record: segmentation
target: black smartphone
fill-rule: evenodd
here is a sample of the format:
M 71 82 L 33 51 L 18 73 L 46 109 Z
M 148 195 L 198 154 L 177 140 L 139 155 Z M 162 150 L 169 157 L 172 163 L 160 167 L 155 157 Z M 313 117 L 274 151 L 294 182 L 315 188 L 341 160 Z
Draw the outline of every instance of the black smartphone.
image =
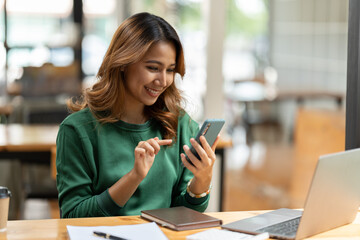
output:
M 205 120 L 195 139 L 201 146 L 200 139 L 200 137 L 203 136 L 205 137 L 209 145 L 212 146 L 225 123 L 225 119 L 209 119 Z M 200 158 L 197 152 L 193 146 L 191 144 L 190 149 L 190 150 L 199 160 Z M 186 156 L 187 161 L 191 163 L 192 164 L 190 159 Z

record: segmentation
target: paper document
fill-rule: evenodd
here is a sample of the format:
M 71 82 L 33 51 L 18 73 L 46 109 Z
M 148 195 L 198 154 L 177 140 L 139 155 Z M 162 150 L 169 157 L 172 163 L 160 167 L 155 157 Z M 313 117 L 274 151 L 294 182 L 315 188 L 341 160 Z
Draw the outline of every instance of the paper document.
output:
M 128 225 L 106 226 L 72 226 L 68 225 L 67 228 L 68 233 L 71 240 L 81 240 L 85 239 L 90 240 L 99 240 L 99 237 L 94 236 L 93 232 L 96 231 L 102 232 L 116 236 L 131 240 L 141 240 L 145 239 L 150 240 L 166 240 L 168 239 L 165 235 L 157 225 L 157 224 L 153 222 L 151 223 L 140 224 Z
M 264 233 L 256 235 L 247 234 L 243 233 L 230 231 L 226 230 L 216 229 L 210 229 L 204 231 L 187 236 L 186 240 L 216 240 L 220 239 L 233 240 L 264 240 L 269 238 L 269 234 L 268 233 Z

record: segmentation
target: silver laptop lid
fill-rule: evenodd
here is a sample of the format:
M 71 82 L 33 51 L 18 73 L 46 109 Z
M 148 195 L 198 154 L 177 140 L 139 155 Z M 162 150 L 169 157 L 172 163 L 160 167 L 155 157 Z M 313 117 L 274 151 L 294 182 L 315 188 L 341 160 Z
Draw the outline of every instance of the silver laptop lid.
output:
M 354 220 L 358 211 L 360 200 L 360 148 L 343 152 L 320 156 L 305 203 L 304 210 L 296 236 L 296 239 L 300 239 L 350 223 Z

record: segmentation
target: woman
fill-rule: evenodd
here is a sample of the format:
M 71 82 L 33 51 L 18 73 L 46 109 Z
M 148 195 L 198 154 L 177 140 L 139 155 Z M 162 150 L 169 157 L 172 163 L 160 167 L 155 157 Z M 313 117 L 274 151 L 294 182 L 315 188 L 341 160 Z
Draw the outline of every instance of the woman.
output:
M 97 75 L 98 81 L 91 89 L 86 90 L 79 101 L 68 101 L 68 106 L 73 112 L 60 126 L 57 141 L 57 186 L 59 193 L 59 203 L 63 217 L 80 217 L 126 215 L 139 215 L 141 210 L 180 206 L 184 206 L 203 212 L 208 205 L 210 185 L 215 156 L 214 152 L 218 139 L 211 148 L 203 136 L 201 140 L 202 148 L 193 138 L 199 127 L 184 111 L 180 106 L 181 96 L 174 82 L 175 74 L 184 75 L 185 71 L 183 50 L 178 36 L 173 28 L 163 19 L 148 13 L 139 13 L 129 18 L 122 23 L 115 33 Z M 199 154 L 199 160 L 188 149 L 191 143 Z M 186 161 L 184 154 L 188 155 L 193 165 Z

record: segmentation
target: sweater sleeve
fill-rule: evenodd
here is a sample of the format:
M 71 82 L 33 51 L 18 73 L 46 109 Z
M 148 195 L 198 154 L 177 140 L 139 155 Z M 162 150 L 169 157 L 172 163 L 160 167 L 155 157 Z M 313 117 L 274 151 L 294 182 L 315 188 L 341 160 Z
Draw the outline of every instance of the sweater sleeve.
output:
M 111 216 L 110 209 L 119 208 L 119 207 L 111 198 L 107 189 L 101 193 L 96 194 L 93 190 L 93 180 L 96 176 L 96 166 L 95 161 L 89 161 L 89 158 L 93 160 L 93 151 L 89 139 L 85 137 L 80 137 L 72 126 L 62 124 L 60 127 L 57 139 L 57 156 L 56 160 L 57 174 L 57 186 L 59 194 L 59 202 L 62 218 L 82 217 L 105 216 Z
M 209 202 L 210 194 L 204 197 L 200 198 L 195 198 L 190 196 L 186 191 L 187 185 L 189 181 L 193 176 L 192 172 L 185 167 L 181 166 L 179 175 L 180 177 L 177 186 L 175 190 L 175 198 L 173 198 L 173 206 L 185 206 L 201 212 L 205 211 L 207 207 Z M 187 145 L 190 146 L 190 138 L 195 137 L 199 129 L 198 124 L 194 121 L 186 114 L 182 121 L 183 125 L 178 133 L 180 134 L 179 139 L 179 145 L 180 153 L 184 153 L 183 149 L 183 145 Z M 181 163 L 180 154 L 179 156 L 178 156 Z

